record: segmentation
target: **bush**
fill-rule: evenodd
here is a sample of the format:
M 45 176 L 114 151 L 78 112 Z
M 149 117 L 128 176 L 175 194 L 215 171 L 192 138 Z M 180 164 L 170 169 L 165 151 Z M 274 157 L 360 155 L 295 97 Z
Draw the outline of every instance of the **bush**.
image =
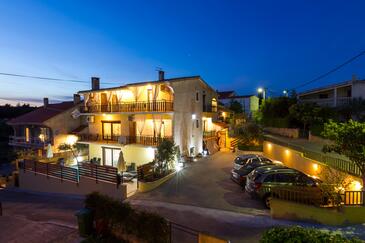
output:
M 157 214 L 141 211 L 136 211 L 127 203 L 120 202 L 110 197 L 94 192 L 86 196 L 85 203 L 85 208 L 92 209 L 96 227 L 96 235 L 90 238 L 89 242 L 95 242 L 92 240 L 101 240 L 98 242 L 109 242 L 102 239 L 112 239 L 117 238 L 121 240 L 128 240 L 122 238 L 131 235 L 132 235 L 145 242 L 158 243 L 168 242 L 169 230 L 168 222 L 163 218 Z
M 275 227 L 265 232 L 263 236 L 260 241 L 262 243 L 283 243 L 287 242 L 308 243 L 329 243 L 362 242 L 361 240 L 353 238 L 354 239 L 349 240 L 338 234 L 333 234 L 321 231 L 316 229 L 310 228 L 305 228 L 297 226 L 291 227 Z

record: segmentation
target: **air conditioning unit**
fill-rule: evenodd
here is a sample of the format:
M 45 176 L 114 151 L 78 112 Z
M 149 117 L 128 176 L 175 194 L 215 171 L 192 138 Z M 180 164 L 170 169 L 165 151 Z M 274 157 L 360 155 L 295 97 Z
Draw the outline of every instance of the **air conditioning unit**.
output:
M 86 119 L 88 123 L 94 123 L 95 121 L 95 117 L 93 116 L 87 116 Z

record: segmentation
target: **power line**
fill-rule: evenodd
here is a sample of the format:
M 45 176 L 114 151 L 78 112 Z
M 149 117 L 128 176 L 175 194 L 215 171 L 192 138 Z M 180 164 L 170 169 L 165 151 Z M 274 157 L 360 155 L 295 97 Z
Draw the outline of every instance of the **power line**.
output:
M 317 81 L 335 72 L 348 64 L 352 62 L 358 58 L 365 54 L 365 51 L 363 51 L 358 54 L 345 61 L 345 62 L 339 65 L 327 72 L 313 79 L 298 86 L 292 89 L 293 90 L 300 88 Z
M 10 73 L 6 73 L 0 72 L 0 75 L 6 76 L 19 77 L 24 78 L 28 78 L 44 80 L 60 81 L 65 82 L 83 83 L 91 83 L 88 81 L 80 80 L 68 79 L 64 79 L 48 77 L 35 76 L 29 75 L 18 74 Z M 107 84 L 114 84 L 116 83 L 104 82 L 102 83 Z

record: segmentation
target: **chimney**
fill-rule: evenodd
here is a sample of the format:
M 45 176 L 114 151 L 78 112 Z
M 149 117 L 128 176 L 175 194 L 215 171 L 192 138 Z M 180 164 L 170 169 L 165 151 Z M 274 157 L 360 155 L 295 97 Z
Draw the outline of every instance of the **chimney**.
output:
M 159 77 L 159 81 L 163 81 L 164 79 L 164 74 L 165 74 L 163 70 L 159 70 L 158 73 Z
M 357 80 L 357 78 L 356 74 L 353 74 L 352 76 L 352 80 L 353 82 Z
M 43 98 L 44 108 L 48 108 L 47 107 L 49 104 L 49 99 L 47 98 Z
M 73 101 L 75 105 L 80 103 L 81 101 L 80 95 L 76 94 L 74 94 L 73 97 Z
M 93 90 L 99 90 L 100 88 L 100 78 L 96 77 L 91 77 L 92 89 Z

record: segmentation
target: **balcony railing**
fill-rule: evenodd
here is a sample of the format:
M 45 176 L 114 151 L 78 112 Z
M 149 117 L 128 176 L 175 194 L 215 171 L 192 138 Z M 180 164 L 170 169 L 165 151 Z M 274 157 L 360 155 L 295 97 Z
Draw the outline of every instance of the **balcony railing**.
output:
M 300 99 L 299 102 L 302 103 L 315 103 L 319 105 L 320 106 L 326 106 L 333 107 L 335 106 L 335 102 L 334 98 L 319 98 L 315 99 Z M 337 97 L 336 104 L 336 106 L 340 106 L 349 104 L 351 102 L 352 98 L 353 97 Z
M 204 131 L 203 134 L 203 138 L 212 138 L 216 137 L 216 131 Z
M 10 136 L 9 139 L 9 144 L 12 145 L 24 146 L 35 147 L 39 147 L 39 148 L 47 146 L 47 145 L 52 142 L 49 140 L 44 140 L 44 141 L 37 137 L 32 137 L 27 140 L 26 137 L 18 136 Z
M 208 105 L 204 105 L 203 108 L 203 112 L 217 112 L 217 106 Z
M 172 140 L 172 137 L 165 137 L 143 136 L 125 136 L 111 135 L 93 134 L 79 134 L 79 141 L 84 142 L 100 142 L 105 143 L 132 144 L 139 144 L 151 146 L 158 146 L 162 141 L 164 139 Z
M 149 102 L 145 101 L 147 102 L 131 102 L 127 103 L 109 104 L 102 104 L 83 106 L 81 108 L 81 112 L 83 113 L 87 113 L 110 112 L 166 112 L 173 111 L 173 102 L 171 101 L 153 101 Z

